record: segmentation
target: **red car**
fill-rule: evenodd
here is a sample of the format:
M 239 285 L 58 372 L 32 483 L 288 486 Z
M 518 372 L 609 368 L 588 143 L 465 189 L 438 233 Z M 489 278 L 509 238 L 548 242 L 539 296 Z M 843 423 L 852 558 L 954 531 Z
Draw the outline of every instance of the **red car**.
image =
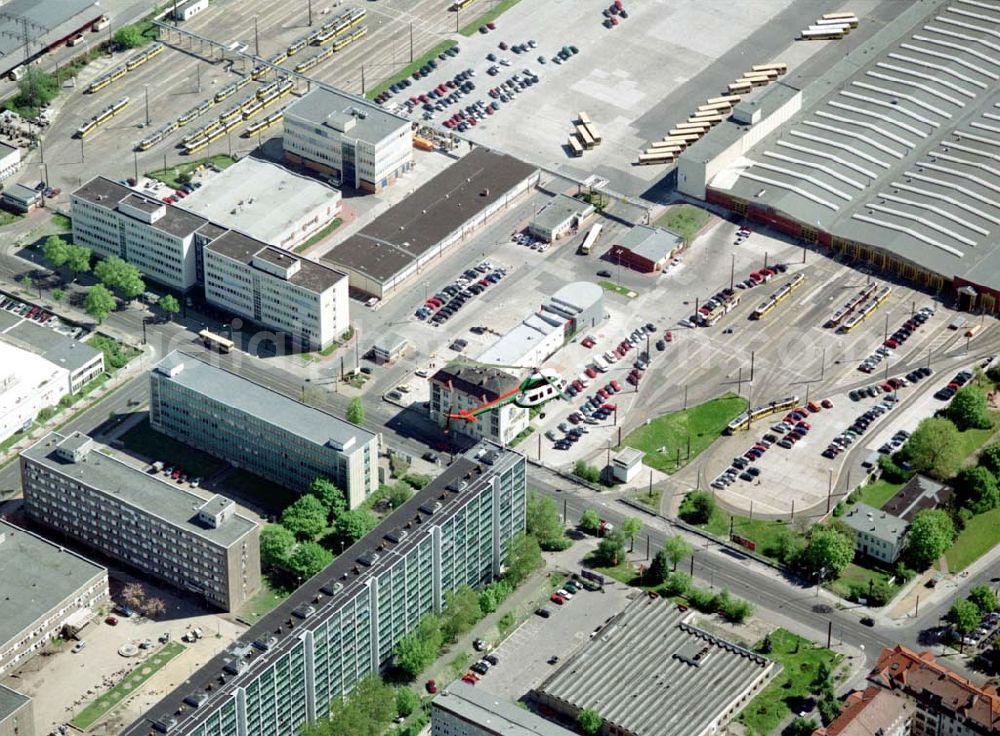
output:
M 425 684 L 426 691 L 430 694 L 435 694 L 438 689 L 436 683 L 436 681 L 432 679 L 433 680 L 428 680 Z
M 550 600 L 558 605 L 563 605 L 566 599 L 562 596 L 557 593 L 554 593 L 550 596 Z
M 576 388 L 578 392 L 583 391 L 585 387 L 584 386 L 582 382 L 578 379 L 575 379 L 572 383 L 575 389 Z
M 828 399 L 823 399 L 820 405 L 827 409 L 831 409 L 834 406 L 832 401 Z
M 588 336 L 581 341 L 581 343 L 584 347 L 591 348 L 595 346 L 595 341 L 592 337 Z
M 597 393 L 601 396 L 601 398 L 605 399 L 609 398 L 610 395 L 608 391 L 603 387 L 601 387 L 597 389 Z
M 613 411 L 611 412 L 617 411 L 617 405 L 612 403 L 605 403 L 601 405 L 601 408 L 608 411 Z
M 118 619 L 113 616 L 109 616 L 103 620 L 107 625 L 112 626 L 116 626 L 118 623 Z
M 889 393 L 894 390 L 892 385 L 888 382 L 883 382 L 885 383 L 880 384 L 880 387 L 884 392 Z
M 620 384 L 617 380 L 613 380 L 610 382 L 616 392 L 620 392 L 622 390 Z
M 585 372 L 589 378 L 594 379 L 597 375 L 597 371 L 593 368 L 588 365 L 585 369 Z
M 497 26 L 495 22 L 494 21 L 490 21 L 485 25 L 491 30 L 495 30 Z
M 673 336 L 672 331 L 668 330 L 667 330 L 664 335 L 666 342 L 672 342 L 673 340 Z
M 468 684 L 474 685 L 479 681 L 479 677 L 473 673 L 468 672 L 461 678 L 463 682 L 470 683 Z

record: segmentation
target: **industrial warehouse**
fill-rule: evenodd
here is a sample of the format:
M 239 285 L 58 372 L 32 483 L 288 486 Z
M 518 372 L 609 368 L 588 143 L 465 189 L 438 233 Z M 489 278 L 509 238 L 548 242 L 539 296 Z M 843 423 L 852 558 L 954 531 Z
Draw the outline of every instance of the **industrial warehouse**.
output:
M 995 22 L 960 0 L 913 4 L 817 80 L 799 90 L 784 81 L 736 107 L 731 117 L 679 157 L 678 186 L 682 192 L 726 207 L 794 237 L 823 246 L 936 291 L 954 290 L 962 308 L 996 311 L 1000 294 L 1000 254 L 997 232 L 1000 221 L 1000 190 L 992 179 L 996 175 L 1000 57 L 996 42 Z

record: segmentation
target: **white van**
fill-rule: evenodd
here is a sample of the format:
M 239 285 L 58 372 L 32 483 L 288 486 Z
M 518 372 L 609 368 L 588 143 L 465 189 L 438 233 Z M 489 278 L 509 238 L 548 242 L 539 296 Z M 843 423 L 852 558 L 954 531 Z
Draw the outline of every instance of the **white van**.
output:
M 603 357 L 599 355 L 595 355 L 592 359 L 592 363 L 595 368 L 602 373 L 607 371 L 609 367 L 607 361 Z

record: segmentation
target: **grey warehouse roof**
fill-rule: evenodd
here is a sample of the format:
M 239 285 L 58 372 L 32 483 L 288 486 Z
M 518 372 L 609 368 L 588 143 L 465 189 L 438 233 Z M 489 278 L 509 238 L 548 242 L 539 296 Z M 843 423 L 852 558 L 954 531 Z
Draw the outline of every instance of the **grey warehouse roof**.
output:
M 948 279 L 956 277 L 993 289 L 1000 289 L 1000 185 L 997 178 L 1000 143 L 1000 5 L 996 0 L 928 0 L 911 4 L 871 38 L 803 90 L 803 109 L 708 183 L 711 188 L 848 241 L 869 244 Z M 683 155 L 700 161 L 727 147 L 746 128 L 731 121 L 718 127 Z
M 12 689 L 0 684 L 0 723 L 20 708 L 30 701 L 30 698 Z
M 212 543 L 228 548 L 256 527 L 256 522 L 237 514 L 215 529 L 195 522 L 196 509 L 206 502 L 205 498 L 125 463 L 94 448 L 89 450 L 79 462 L 72 462 L 57 455 L 57 445 L 65 439 L 78 445 L 87 439 L 85 435 L 75 434 L 67 437 L 53 431 L 21 454 L 58 473 L 67 475 L 103 492 L 123 504 L 143 510 Z
M 467 723 L 474 724 L 488 733 L 498 736 L 570 736 L 574 733 L 540 717 L 478 687 L 457 680 L 433 700 L 432 721 L 437 710 L 447 712 Z
M 3 5 L 3 14 L 0 18 L 0 57 L 4 57 L 2 67 L 5 71 L 24 61 L 24 26 L 21 19 L 27 20 L 31 53 L 36 52 L 101 16 L 102 11 L 100 6 L 92 0 L 13 0 Z
M 879 539 L 896 544 L 904 537 L 908 526 L 906 521 L 892 514 L 863 503 L 857 503 L 845 514 L 841 517 L 841 521 L 854 531 L 871 535 Z
M 662 228 L 656 228 L 643 225 L 637 225 L 628 230 L 623 237 L 617 240 L 617 244 L 627 249 L 633 253 L 655 263 L 660 261 L 683 244 L 683 239 L 678 235 Z
M 694 614 L 682 611 L 670 601 L 642 596 L 633 602 L 538 687 L 540 692 L 575 709 L 595 708 L 607 722 L 637 736 L 693 736 L 704 733 L 710 724 L 760 678 L 773 676 L 775 665 L 768 659 L 713 636 L 689 624 Z
M 535 215 L 532 224 L 550 231 L 556 229 L 570 219 L 578 215 L 583 216 L 594 210 L 593 206 L 581 200 L 559 193 L 542 207 Z
M 2 334 L 5 338 L 13 338 L 12 342 L 26 345 L 52 363 L 73 372 L 87 365 L 100 355 L 100 351 L 89 345 L 71 338 L 54 330 L 29 321 L 24 320 Z
M 604 289 L 596 283 L 585 281 L 576 281 L 565 285 L 559 289 L 545 302 L 544 309 L 562 314 L 575 315 L 586 311 L 603 301 Z
M 410 121 L 358 97 L 323 87 L 317 87 L 290 106 L 285 112 L 286 116 L 300 119 L 318 126 L 340 117 L 345 118 L 354 117 L 355 121 L 354 127 L 344 137 L 366 141 L 374 145 L 387 136 L 398 133 L 401 128 L 409 128 Z
M 0 578 L 3 582 L 4 595 L 0 597 L 0 645 L 4 644 L 68 597 L 95 579 L 106 574 L 105 568 L 77 554 L 18 527 L 0 520 Z
M 230 231 L 208 244 L 207 249 L 244 263 L 250 265 L 255 257 L 285 268 L 294 262 L 299 262 L 299 270 L 287 280 L 291 283 L 315 293 L 321 293 L 331 288 L 348 276 L 332 268 L 296 255 L 291 252 L 275 247 L 234 231 Z
M 214 400 L 322 446 L 331 445 L 348 455 L 364 447 L 374 437 L 373 433 L 319 409 L 305 405 L 243 377 L 219 367 L 210 365 L 191 355 L 173 351 L 156 364 L 153 369 L 164 378 Z

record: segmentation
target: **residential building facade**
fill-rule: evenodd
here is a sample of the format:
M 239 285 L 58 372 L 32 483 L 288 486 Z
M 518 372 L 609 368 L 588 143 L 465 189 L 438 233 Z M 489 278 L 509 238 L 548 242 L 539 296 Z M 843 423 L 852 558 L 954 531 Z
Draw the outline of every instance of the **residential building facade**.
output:
M 481 586 L 499 574 L 511 539 L 525 528 L 525 457 L 492 445 L 480 444 L 460 457 L 437 478 L 305 584 L 230 647 L 210 661 L 123 732 L 124 736 L 147 736 L 151 728 L 176 736 L 281 736 L 297 733 L 302 725 L 324 715 L 330 702 L 349 693 L 361 678 L 387 664 L 398 641 L 416 626 L 422 615 L 442 608 L 445 594 L 462 585 Z M 197 708 L 181 707 L 196 702 Z
M 871 736 L 875 733 L 879 736 L 910 736 L 916 707 L 909 697 L 898 691 L 887 690 L 877 686 L 871 686 L 862 691 L 853 691 L 844 699 L 839 716 L 826 726 L 820 727 L 813 732 L 812 736 Z
M 150 372 L 150 423 L 153 429 L 293 490 L 305 492 L 317 477 L 327 478 L 344 492 L 351 508 L 358 507 L 378 486 L 379 435 L 318 409 L 303 404 L 229 371 L 176 351 L 161 359 Z
M 859 502 L 840 518 L 854 533 L 854 541 L 856 553 L 868 556 L 886 563 L 891 564 L 897 560 L 904 549 L 906 533 L 909 526 L 907 522 L 887 512 Z
M 442 368 L 429 378 L 431 392 L 428 411 L 431 419 L 441 426 L 473 438 L 490 440 L 505 446 L 510 444 L 529 425 L 529 410 L 510 402 L 494 408 L 484 410 L 475 417 L 475 412 L 485 405 L 498 401 L 503 397 L 519 390 L 520 379 L 499 369 L 455 364 Z M 449 419 L 448 415 L 461 413 L 474 416 L 475 420 L 458 418 Z
M 97 615 L 101 606 L 110 602 L 107 569 L 71 551 L 7 522 L 0 521 L 0 579 L 5 594 L 0 599 L 0 677 L 11 671 L 63 634 L 67 626 L 76 631 Z
M 285 159 L 309 168 L 331 174 L 338 184 L 346 184 L 362 191 L 379 192 L 413 167 L 412 129 L 409 121 L 363 99 L 327 88 L 317 87 L 293 104 L 285 111 L 283 144 Z
M 329 267 L 296 256 L 292 253 L 260 242 L 234 231 L 229 231 L 204 248 L 205 296 L 208 302 L 253 321 L 289 335 L 303 350 L 325 349 L 349 328 L 348 280 L 346 275 Z
M 260 588 L 259 524 L 237 513 L 233 502 L 217 495 L 208 500 L 101 452 L 92 439 L 79 433 L 64 436 L 53 432 L 21 454 L 21 473 L 26 512 L 33 519 L 178 588 L 204 596 L 206 602 L 224 610 L 236 610 Z

